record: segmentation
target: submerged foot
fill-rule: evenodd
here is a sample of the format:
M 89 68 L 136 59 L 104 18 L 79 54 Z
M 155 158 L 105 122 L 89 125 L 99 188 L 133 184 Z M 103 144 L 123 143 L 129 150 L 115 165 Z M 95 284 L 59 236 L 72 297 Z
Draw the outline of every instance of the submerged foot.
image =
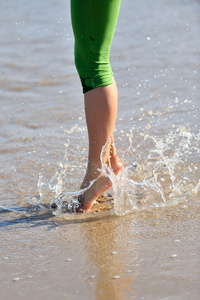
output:
M 87 212 L 93 205 L 97 198 L 112 186 L 112 181 L 108 174 L 102 173 L 102 175 L 98 169 L 96 169 L 96 171 L 91 172 L 87 171 L 85 178 L 80 188 L 80 193 L 82 189 L 83 191 L 84 192 L 80 194 L 76 200 L 68 201 L 70 202 L 65 202 L 64 209 L 67 213 L 80 213 Z M 112 170 L 116 176 L 123 167 L 123 165 L 117 156 L 115 162 L 113 159 Z M 50 204 L 50 206 L 52 210 L 57 210 L 58 208 L 56 201 Z
M 88 211 L 91 208 L 98 197 L 112 186 L 112 182 L 108 175 L 93 166 L 87 171 L 87 172 L 83 182 L 81 186 L 81 190 L 83 190 L 83 194 L 79 195 L 78 197 L 79 207 L 77 207 L 76 212 L 80 213 Z
M 111 179 L 108 174 L 103 173 L 99 173 L 101 172 L 97 167 L 97 165 L 89 163 L 86 175 L 80 188 L 85 190 L 83 194 L 79 195 L 78 200 L 78 206 L 76 210 L 76 212 L 80 213 L 86 211 L 87 211 L 91 208 L 98 197 L 112 186 L 112 182 Z M 114 146 L 112 150 L 110 153 L 110 161 L 109 165 L 115 175 L 117 175 L 123 168 L 123 164 L 120 160 L 117 155 Z M 91 185 L 92 180 L 93 184 Z

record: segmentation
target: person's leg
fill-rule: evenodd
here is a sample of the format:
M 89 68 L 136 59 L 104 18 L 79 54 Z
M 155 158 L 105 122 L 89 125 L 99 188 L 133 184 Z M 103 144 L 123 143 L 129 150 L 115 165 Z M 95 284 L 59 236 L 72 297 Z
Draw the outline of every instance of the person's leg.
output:
M 84 94 L 86 121 L 88 130 L 89 146 L 88 162 L 86 174 L 82 184 L 81 189 L 87 188 L 93 180 L 96 180 L 91 187 L 86 190 L 83 195 L 79 197 L 79 201 L 81 201 L 82 205 L 81 209 L 88 210 L 92 206 L 94 202 L 97 198 L 99 196 L 109 188 L 112 186 L 111 179 L 107 176 L 106 172 L 102 172 L 102 163 L 107 166 L 111 167 L 110 162 L 110 152 L 111 136 L 114 129 L 117 109 L 117 103 L 115 97 L 113 97 L 114 93 L 114 89 L 113 84 L 103 87 L 99 87 L 88 92 Z M 107 142 L 107 146 L 102 154 L 102 162 L 101 159 L 101 154 L 103 147 Z
M 111 136 L 110 154 L 110 159 L 111 167 L 115 175 L 116 175 L 123 169 L 123 165 L 121 161 L 120 160 L 117 155 L 115 146 L 114 141 L 114 131 Z M 113 77 L 113 83 L 115 92 L 115 96 L 118 102 L 118 91 L 116 83 Z
M 75 53 L 75 63 L 81 82 L 83 89 L 83 94 L 97 87 L 109 85 L 113 83 L 113 75 L 109 60 L 110 48 L 118 17 L 121 0 L 89 0 L 85 1 L 81 0 L 71 0 L 71 16 L 72 24 L 75 40 L 74 55 Z
M 79 198 L 79 201 L 83 204 L 79 210 L 88 210 L 93 204 L 96 199 L 105 191 L 113 185 L 111 180 L 104 170 L 102 163 L 113 169 L 113 171 L 116 175 L 123 167 L 123 166 L 116 153 L 114 142 L 114 130 L 117 111 L 117 96 L 115 83 L 114 83 L 105 87 L 99 87 L 90 91 L 85 94 L 85 110 L 89 141 L 89 147 L 88 164 L 86 174 L 81 186 L 81 190 L 87 188 L 93 180 L 95 180 L 91 187 L 86 190 Z M 107 144 L 101 157 L 102 148 Z
M 72 23 L 75 39 L 75 62 L 81 81 L 83 88 L 85 104 L 85 110 L 89 141 L 89 147 L 88 164 L 86 174 L 80 189 L 85 189 L 84 193 L 79 196 L 79 200 L 82 204 L 78 211 L 79 213 L 83 210 L 87 211 L 93 204 L 97 197 L 109 188 L 113 184 L 107 175 L 104 168 L 104 174 L 102 171 L 102 163 L 112 168 L 116 175 L 123 167 L 117 156 L 114 144 L 114 131 L 117 109 L 117 100 L 118 96 L 117 89 L 112 73 L 109 61 L 110 48 L 119 12 L 120 0 L 88 0 L 86 5 L 85 1 L 79 0 L 71 0 Z M 107 145 L 102 158 L 102 162 L 100 157 L 103 148 L 105 144 Z

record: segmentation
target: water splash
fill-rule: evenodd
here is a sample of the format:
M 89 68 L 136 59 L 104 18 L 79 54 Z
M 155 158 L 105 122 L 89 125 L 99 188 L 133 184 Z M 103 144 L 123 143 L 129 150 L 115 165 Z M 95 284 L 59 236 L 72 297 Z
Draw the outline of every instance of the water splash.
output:
M 172 130 L 162 138 L 149 133 L 143 134 L 138 142 L 134 135 L 134 129 L 130 129 L 127 135 L 129 144 L 123 154 L 123 161 L 128 161 L 118 176 L 114 176 L 111 170 L 104 163 L 101 172 L 108 175 L 113 183 L 114 213 L 121 215 L 146 208 L 153 207 L 159 207 L 167 205 L 174 205 L 180 202 L 186 202 L 192 196 L 198 194 L 200 185 L 199 180 L 199 166 L 196 157 L 199 153 L 199 148 L 200 134 L 195 134 L 185 127 L 183 126 Z M 41 202 L 43 201 L 45 192 L 46 194 L 48 189 L 52 193 L 50 204 L 56 203 L 57 209 L 55 214 L 59 214 L 66 211 L 66 203 L 73 211 L 73 205 L 78 204 L 78 196 L 83 194 L 86 190 L 90 188 L 98 178 L 91 182 L 88 188 L 80 190 L 77 189 L 77 182 L 81 182 L 85 171 L 85 166 L 77 159 L 78 155 L 83 155 L 80 151 L 76 152 L 76 160 L 68 154 L 69 144 L 66 144 L 66 149 L 64 157 L 50 180 L 45 178 L 43 174 L 39 175 L 38 188 Z M 103 148 L 101 154 L 101 159 L 103 163 L 103 154 L 107 146 L 108 141 Z M 133 157 L 136 162 L 132 162 Z M 82 171 L 80 175 L 80 168 Z
M 66 176 L 68 169 L 68 157 L 67 152 L 69 144 L 65 144 L 65 153 L 62 162 L 59 163 L 59 165 L 54 174 L 50 180 L 47 178 L 41 173 L 39 174 L 38 185 L 38 193 L 39 191 L 40 201 L 38 202 L 42 203 L 44 202 L 47 195 L 48 195 L 49 198 L 49 191 L 51 191 L 52 197 L 56 199 L 61 195 L 63 188 L 63 181 Z
M 109 143 L 112 143 L 109 139 L 102 148 L 101 155 L 100 153 L 100 157 L 102 164 L 102 169 L 99 169 L 99 175 L 93 180 L 90 183 L 87 188 L 80 189 L 77 191 L 67 192 L 62 190 L 60 187 L 62 187 L 62 180 L 65 174 L 66 173 L 61 171 L 61 176 L 58 177 L 59 180 L 57 180 L 59 189 L 55 186 L 51 187 L 53 191 L 57 190 L 60 192 L 58 193 L 54 193 L 52 198 L 50 202 L 50 206 L 53 211 L 54 214 L 58 215 L 59 213 L 66 212 L 74 213 L 80 205 L 79 198 L 79 196 L 83 195 L 86 191 L 90 189 L 95 182 L 99 180 L 100 177 L 104 174 L 106 174 L 106 176 L 110 177 L 113 182 L 113 174 L 110 168 L 105 164 L 103 160 L 103 156 Z M 68 146 L 67 144 L 66 147 Z M 66 153 L 67 155 L 67 150 Z M 65 157 L 66 159 L 66 154 Z
M 163 138 L 159 138 L 148 134 L 144 135 L 143 139 L 137 147 L 137 152 L 145 152 L 141 149 L 148 149 L 147 159 L 138 162 L 138 166 L 134 171 L 129 167 L 125 167 L 123 171 L 116 180 L 113 186 L 115 203 L 114 201 L 114 207 L 117 214 L 122 215 L 135 210 L 143 209 L 149 207 L 155 207 L 167 205 L 175 205 L 180 202 L 187 201 L 193 195 L 197 194 L 199 190 L 199 169 L 198 162 L 192 160 L 199 152 L 199 146 L 200 136 L 193 133 L 188 130 L 183 126 L 172 131 Z M 127 153 L 134 153 L 136 156 L 132 129 L 128 135 L 128 136 L 130 143 L 127 152 L 123 153 L 125 158 Z

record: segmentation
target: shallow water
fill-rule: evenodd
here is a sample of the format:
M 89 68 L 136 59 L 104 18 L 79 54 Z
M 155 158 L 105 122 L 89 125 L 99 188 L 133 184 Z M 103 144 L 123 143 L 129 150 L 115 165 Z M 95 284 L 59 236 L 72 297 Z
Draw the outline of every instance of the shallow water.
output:
M 159 1 L 155 0 L 150 3 L 135 1 L 122 1 L 120 16 L 112 46 L 111 62 L 119 90 L 119 106 L 115 136 L 116 147 L 125 167 L 122 173 L 115 179 L 111 190 L 112 198 L 105 195 L 101 203 L 96 205 L 92 212 L 81 216 L 64 214 L 62 209 L 53 214 L 49 208 L 49 202 L 62 192 L 66 201 L 76 195 L 84 173 L 87 160 L 87 137 L 81 88 L 73 62 L 73 37 L 71 27 L 68 1 L 48 1 L 29 3 L 21 0 L 19 5 L 12 0 L 1 4 L 2 17 L 0 21 L 1 47 L 0 63 L 2 71 L 0 81 L 1 123 L 0 150 L 1 172 L 0 216 L 1 236 L 1 283 L 2 299 L 33 299 L 42 297 L 68 299 L 199 299 L 200 258 L 199 223 L 199 191 L 200 187 L 199 164 L 200 133 L 199 122 L 199 88 L 200 42 L 198 38 L 200 31 L 199 21 L 200 3 L 196 0 Z

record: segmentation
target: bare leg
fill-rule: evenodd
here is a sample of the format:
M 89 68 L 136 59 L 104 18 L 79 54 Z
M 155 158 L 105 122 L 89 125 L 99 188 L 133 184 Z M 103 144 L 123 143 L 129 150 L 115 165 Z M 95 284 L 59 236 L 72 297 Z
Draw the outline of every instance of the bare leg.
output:
M 111 167 L 115 175 L 116 175 L 120 172 L 119 171 L 123 169 L 123 165 L 121 161 L 120 160 L 117 155 L 115 146 L 114 141 L 114 133 L 112 133 L 111 137 L 110 154 L 110 159 Z M 118 91 L 116 83 L 113 77 L 113 83 L 115 94 L 116 99 L 118 99 Z
M 98 178 L 90 188 L 86 190 L 84 194 L 78 199 L 81 201 L 82 205 L 78 212 L 83 210 L 87 211 L 93 204 L 96 198 L 112 186 L 112 182 L 106 174 L 101 174 L 102 164 L 100 157 L 103 146 L 109 141 L 103 154 L 103 163 L 110 167 L 116 174 L 124 167 L 117 156 L 114 144 L 114 138 L 113 134 L 114 130 L 117 111 L 117 90 L 115 82 L 113 84 L 103 87 L 99 87 L 90 91 L 85 94 L 85 110 L 89 141 L 89 149 L 88 164 L 86 174 L 80 189 L 88 187 L 91 181 Z

